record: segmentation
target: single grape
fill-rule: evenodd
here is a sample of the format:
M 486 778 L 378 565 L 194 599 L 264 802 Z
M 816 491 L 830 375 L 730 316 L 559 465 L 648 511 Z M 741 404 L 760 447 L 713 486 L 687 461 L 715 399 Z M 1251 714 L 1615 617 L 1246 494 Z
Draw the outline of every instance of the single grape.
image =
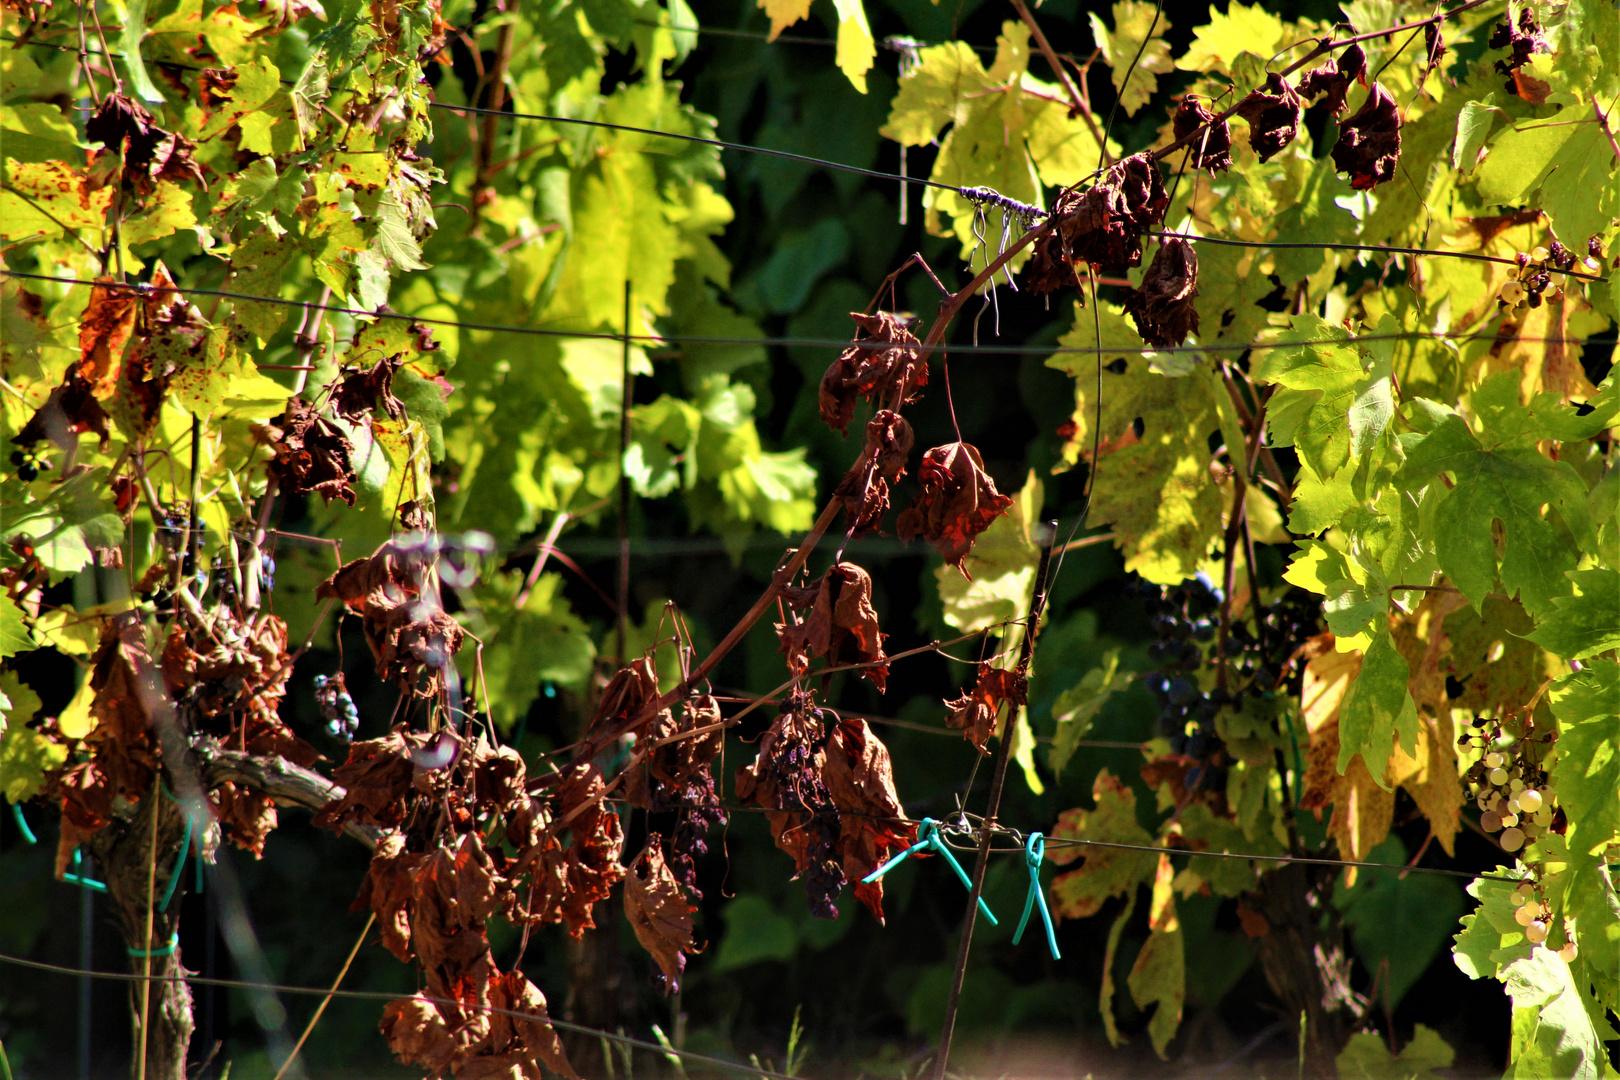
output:
M 1546 922 L 1538 919 L 1528 924 L 1525 929 L 1525 936 L 1532 944 L 1539 944 L 1545 941 L 1548 935 L 1548 927 Z
M 1484 812 L 1481 816 L 1480 822 L 1481 828 L 1488 832 L 1496 832 L 1502 828 L 1501 817 L 1495 810 L 1489 810 Z
M 1521 777 L 1514 776 L 1509 783 L 1509 790 L 1516 795 L 1527 787 Z
M 1509 895 L 1510 902 L 1516 907 L 1521 907 L 1527 902 L 1528 897 L 1522 890 L 1516 889 Z
M 1195 686 L 1185 678 L 1177 678 L 1170 681 L 1167 687 L 1168 696 L 1170 701 L 1179 705 L 1184 705 L 1192 701 L 1196 693 Z
M 1518 802 L 1520 809 L 1528 813 L 1534 814 L 1542 809 L 1543 798 L 1540 792 L 1531 788 L 1526 788 L 1518 795 Z
M 1518 827 L 1509 827 L 1503 831 L 1500 841 L 1503 850 L 1511 852 L 1516 851 L 1523 847 L 1525 839 L 1524 833 Z
M 1553 819 L 1553 811 L 1548 807 L 1544 806 L 1534 814 L 1533 820 L 1538 827 L 1545 828 L 1551 824 Z
M 1511 812 L 1500 816 L 1501 824 L 1506 828 L 1512 828 L 1518 826 L 1519 822 L 1519 816 L 1515 813 Z
M 1494 769 L 1501 767 L 1505 760 L 1504 755 L 1499 752 L 1491 751 L 1484 756 L 1484 760 L 1487 768 Z
M 1533 902 L 1527 902 L 1520 905 L 1515 911 L 1514 918 L 1519 925 L 1526 926 L 1537 918 L 1540 912 L 1540 904 Z
M 18 477 L 22 480 L 30 483 L 36 479 L 38 475 L 38 468 L 31 462 L 25 462 L 18 466 L 17 473 Z
M 1571 940 L 1565 943 L 1558 951 L 1558 955 L 1567 963 L 1571 963 L 1576 958 L 1577 950 L 1575 942 Z
M 1488 775 L 1492 786 L 1501 787 L 1508 781 L 1508 775 L 1504 769 L 1498 766 L 1491 768 Z

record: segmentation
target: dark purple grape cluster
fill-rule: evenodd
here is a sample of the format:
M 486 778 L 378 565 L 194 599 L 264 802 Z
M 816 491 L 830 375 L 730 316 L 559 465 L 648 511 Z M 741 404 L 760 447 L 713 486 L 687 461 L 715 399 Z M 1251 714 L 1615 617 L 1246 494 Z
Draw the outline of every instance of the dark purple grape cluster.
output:
M 273 592 L 275 580 L 276 562 L 272 555 L 267 551 L 260 554 L 260 597 L 267 597 Z
M 317 702 L 330 734 L 345 741 L 351 741 L 357 731 L 359 719 L 357 709 L 346 687 L 344 674 L 339 672 L 331 676 L 315 675 L 314 682 Z
M 675 811 L 676 823 L 667 835 L 667 862 L 675 879 L 689 890 L 697 891 L 696 874 L 696 860 L 708 854 L 706 835 L 711 828 L 726 826 L 730 817 L 720 806 L 720 800 L 711 771 L 704 767 L 676 791 L 656 784 L 653 790 L 651 811 L 656 812 Z
M 812 705 L 808 693 L 793 694 L 783 705 L 782 721 L 775 728 L 776 735 L 771 741 L 763 772 L 775 780 L 776 809 L 808 812 L 811 820 L 801 827 L 808 865 L 797 875 L 803 882 L 812 913 L 818 918 L 836 919 L 839 911 L 833 902 L 846 883 L 836 850 L 842 822 L 826 785 L 815 765 L 830 732 L 821 710 Z

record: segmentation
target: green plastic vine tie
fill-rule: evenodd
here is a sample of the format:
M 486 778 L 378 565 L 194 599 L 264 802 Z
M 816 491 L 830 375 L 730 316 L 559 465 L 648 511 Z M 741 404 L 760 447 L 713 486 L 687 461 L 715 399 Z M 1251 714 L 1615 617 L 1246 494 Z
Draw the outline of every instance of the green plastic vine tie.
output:
M 1040 880 L 1040 871 L 1044 856 L 1045 841 L 1042 832 L 1033 832 L 1028 838 L 1025 845 L 1025 855 L 1030 877 L 1030 883 L 1023 912 L 1012 940 L 1014 945 L 1019 944 L 1034 907 L 1038 903 L 1050 952 L 1054 960 L 1061 959 L 1053 925 Z
M 178 947 L 178 934 L 176 930 L 171 936 L 168 944 L 162 948 L 154 949 L 150 951 L 132 948 L 126 950 L 129 956 L 136 958 L 157 958 L 172 955 Z
M 971 892 L 972 884 L 968 876 L 949 849 L 940 838 L 936 821 L 930 817 L 921 820 L 918 841 L 889 860 L 862 879 L 862 883 L 870 883 L 879 879 L 910 856 L 928 849 L 944 858 L 964 886 Z M 979 909 L 993 926 L 999 924 L 981 896 L 978 901 Z
M 62 874 L 62 881 L 78 885 L 91 891 L 100 892 L 107 892 L 108 888 L 104 883 L 86 877 L 78 872 L 82 864 L 82 852 L 76 848 L 73 857 L 74 872 Z
M 33 845 L 38 843 L 37 838 L 29 826 L 24 815 L 20 804 L 13 803 L 11 809 L 14 819 L 24 839 L 28 844 Z

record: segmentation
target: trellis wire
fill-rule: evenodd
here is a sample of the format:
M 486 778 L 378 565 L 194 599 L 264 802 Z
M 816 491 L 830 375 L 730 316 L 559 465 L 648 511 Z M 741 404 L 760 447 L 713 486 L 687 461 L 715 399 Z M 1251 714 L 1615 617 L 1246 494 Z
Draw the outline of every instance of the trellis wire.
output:
M 1162 355 L 1245 352 L 1284 348 L 1352 345 L 1365 342 L 1430 340 L 1459 342 L 1486 341 L 1509 343 L 1570 343 L 1569 336 L 1516 336 L 1505 338 L 1495 332 L 1402 331 L 1398 332 L 1255 342 L 1216 342 L 1156 348 L 1144 344 L 1111 346 L 1023 345 L 949 344 L 950 351 L 991 355 L 1108 355 L 1133 354 L 1151 358 Z M 382 310 L 374 311 L 340 305 L 198 287 L 157 288 L 146 283 L 105 281 L 0 269 L 0 277 L 125 290 L 141 295 L 156 293 L 209 296 L 289 307 L 308 307 L 366 319 L 379 319 L 493 333 L 621 342 L 627 337 L 621 333 L 558 330 L 464 321 Z M 894 344 L 874 341 L 791 337 L 730 337 L 674 334 L 658 335 L 629 335 L 632 341 L 650 344 L 732 345 L 883 350 L 894 348 Z
M 501 1015 L 532 1022 L 542 1020 L 554 1027 L 630 1045 L 660 1054 L 674 1054 L 692 1061 L 746 1074 L 781 1080 L 806 1080 L 756 1065 L 740 1063 L 655 1043 L 619 1033 L 609 1032 L 549 1016 L 539 1017 L 534 1013 L 475 1003 L 469 1003 L 417 993 L 412 995 L 401 992 L 355 990 L 231 979 L 210 978 L 194 975 L 151 976 L 53 964 L 0 953 L 0 963 L 61 975 L 125 982 L 164 982 L 178 980 L 195 985 L 304 996 L 331 997 L 373 1001 L 393 1001 L 412 997 L 429 1003 L 463 1010 Z

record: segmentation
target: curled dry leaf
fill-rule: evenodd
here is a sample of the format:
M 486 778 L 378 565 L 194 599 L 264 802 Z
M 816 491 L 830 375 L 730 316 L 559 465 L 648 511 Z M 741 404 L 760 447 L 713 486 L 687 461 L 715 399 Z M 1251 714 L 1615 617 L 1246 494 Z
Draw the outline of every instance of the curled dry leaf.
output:
M 1114 163 L 1091 188 L 1083 192 L 1065 191 L 1056 199 L 1051 214 L 1057 226 L 1037 241 L 1026 284 L 1032 291 L 1047 292 L 1076 281 L 1076 264 L 1082 260 L 1106 272 L 1117 273 L 1141 264 L 1141 235 L 1161 225 L 1169 202 L 1159 169 L 1149 153 L 1141 153 Z
M 110 436 L 110 418 L 77 368 L 70 368 L 59 385 L 53 388 L 49 396 L 11 440 L 15 444 L 30 447 L 42 440 L 47 440 L 61 448 L 73 445 L 75 435 L 92 430 L 105 446 Z
M 277 813 L 274 802 L 269 796 L 246 788 L 231 782 L 225 782 L 208 796 L 224 836 L 228 838 L 240 848 L 262 859 L 265 840 L 277 825 Z
M 614 674 L 603 690 L 591 726 L 591 730 L 615 729 L 624 722 L 635 719 L 649 703 L 656 701 L 660 695 L 658 677 L 653 659 L 649 656 L 634 661 Z M 655 726 L 671 716 L 666 708 L 640 726 Z
M 1424 27 L 1425 54 L 1425 64 L 1428 71 L 1432 73 L 1442 61 L 1447 49 L 1439 23 L 1431 22 Z
M 1198 260 L 1192 245 L 1183 238 L 1166 238 L 1162 242 L 1143 278 L 1141 288 L 1129 290 L 1124 299 L 1124 308 L 1131 314 L 1144 341 L 1155 347 L 1174 347 L 1183 344 L 1189 335 L 1197 331 L 1199 320 L 1194 302 L 1198 294 Z
M 834 727 L 827 741 L 822 776 L 834 805 L 839 809 L 841 826 L 837 849 L 845 879 L 853 884 L 854 895 L 883 923 L 883 881 L 865 883 L 861 880 L 894 854 L 916 841 L 916 827 L 907 822 L 895 788 L 890 752 L 864 720 L 846 718 Z
M 424 736 L 398 728 L 382 738 L 351 743 L 347 760 L 333 771 L 333 781 L 343 787 L 345 794 L 320 809 L 313 818 L 315 826 L 338 832 L 350 821 L 385 829 L 396 829 L 405 819 L 408 798 L 412 792 L 415 767 L 411 760 L 411 751 L 426 742 Z
M 634 806 L 656 812 L 670 811 L 689 801 L 689 789 L 694 782 L 703 787 L 710 765 L 723 749 L 724 735 L 720 705 L 711 695 L 699 695 L 683 704 L 679 720 L 670 709 L 660 713 L 645 736 L 657 744 L 627 778 L 627 796 Z M 702 735 L 687 735 L 702 730 Z
M 90 683 L 94 695 L 90 709 L 95 724 L 84 741 L 106 778 L 110 794 L 135 803 L 150 793 L 152 778 L 158 766 L 157 734 L 153 724 L 155 710 L 162 707 L 163 697 L 160 675 L 148 649 L 145 628 L 138 609 L 114 616 L 105 622 L 99 646 L 92 657 Z
M 1231 143 L 1230 127 L 1226 119 L 1217 120 L 1215 114 L 1208 109 L 1199 95 L 1189 93 L 1182 99 L 1173 118 L 1173 136 L 1177 142 L 1191 138 L 1187 145 L 1191 152 L 1190 167 L 1217 171 L 1229 169 L 1232 163 L 1230 155 Z
M 420 994 L 388 1002 L 379 1027 L 401 1064 L 419 1064 L 436 1076 L 452 1071 L 459 1080 L 544 1080 L 540 1065 L 569 1080 L 579 1080 L 550 1021 L 546 998 L 520 971 L 491 974 L 483 991 L 490 1010 L 464 1020 L 459 1013 L 447 1018 L 444 1008 Z
M 464 641 L 464 630 L 430 595 L 423 596 L 424 567 L 419 556 L 389 541 L 368 557 L 348 563 L 315 589 L 318 598 L 336 598 L 361 615 L 364 633 L 377 663 L 378 676 L 421 698 L 437 695 L 443 683 L 442 673 Z
M 692 914 L 696 909 L 687 902 L 686 891 L 672 873 L 664 858 L 660 836 L 655 833 L 649 837 L 647 845 L 631 866 L 625 878 L 624 896 L 625 914 L 638 940 L 654 959 L 662 973 L 664 992 L 671 995 L 679 991 L 687 955 L 698 951 L 693 942 Z
M 985 470 L 978 449 L 962 441 L 935 447 L 924 453 L 918 472 L 922 492 L 897 521 L 898 536 L 906 542 L 921 536 L 936 548 L 944 559 L 972 578 L 962 563 L 973 547 L 974 538 L 1012 505 L 1012 499 L 999 493 Z
M 1341 116 L 1346 106 L 1346 97 L 1352 85 L 1358 81 L 1366 86 L 1367 58 L 1359 43 L 1347 47 L 1337 58 L 1330 58 L 1322 65 L 1309 72 L 1301 78 L 1298 87 L 1298 95 L 1306 102 L 1324 96 L 1323 102 L 1334 117 Z M 1349 31 L 1354 34 L 1353 25 Z
M 944 702 L 949 711 L 946 721 L 950 728 L 964 731 L 964 737 L 983 753 L 987 754 L 986 741 L 995 730 L 997 717 L 1004 703 L 1010 702 L 1018 706 L 1027 705 L 1027 677 L 1016 669 L 999 669 L 982 662 L 978 667 L 977 679 L 974 687 L 956 699 Z
M 177 134 L 159 127 L 151 114 L 143 105 L 122 93 L 109 94 L 86 124 L 85 134 L 88 141 L 103 143 L 110 152 L 123 154 L 123 180 L 144 195 L 151 195 L 158 180 L 180 183 L 189 180 L 205 184 L 200 167 L 193 157 L 195 143 Z
M 845 434 L 858 398 L 864 398 L 886 408 L 898 410 L 901 405 L 917 399 L 916 391 L 927 385 L 927 365 L 919 357 L 919 342 L 914 332 L 916 320 L 879 310 L 876 314 L 850 313 L 858 327 L 856 339 L 828 368 L 820 385 L 819 404 L 822 420 L 835 430 Z
M 838 563 L 828 569 L 816 587 L 805 618 L 801 621 L 776 624 L 781 650 L 787 656 L 789 668 L 796 674 L 806 673 L 811 659 L 824 658 L 830 666 L 866 664 L 860 673 L 884 691 L 888 668 L 877 617 L 871 605 L 871 578 L 862 568 L 850 563 Z
M 184 623 L 173 624 L 161 659 L 166 688 L 189 720 L 193 730 L 214 736 L 223 742 L 260 756 L 278 756 L 307 767 L 321 760 L 321 755 L 282 722 L 278 713 L 292 669 L 285 622 L 273 615 L 260 615 L 249 621 L 240 620 L 227 608 L 216 613 L 209 633 L 199 633 Z
M 1352 189 L 1369 191 L 1378 184 L 1393 179 L 1401 148 L 1401 112 L 1392 95 L 1380 83 L 1374 83 L 1362 108 L 1341 125 L 1338 140 L 1331 153 L 1337 171 L 1349 173 Z
M 890 488 L 904 475 L 908 456 L 913 444 L 913 434 L 909 423 L 897 413 L 883 408 L 866 425 L 866 445 L 861 456 L 837 487 L 833 496 L 843 502 L 851 536 L 860 536 L 877 528 L 888 509 Z
M 392 384 L 394 375 L 402 365 L 401 357 L 384 357 L 368 370 L 352 370 L 339 381 L 333 391 L 332 402 L 337 414 L 347 420 L 356 421 L 368 415 L 385 416 L 390 419 L 402 419 L 406 414 L 404 403 L 393 394 Z
M 90 298 L 80 322 L 79 341 L 81 355 L 76 370 L 93 395 L 102 400 L 109 400 L 115 392 L 121 372 L 124 352 L 135 329 L 141 301 L 133 292 L 115 286 L 110 278 L 99 279 L 92 287 Z
M 1250 145 L 1260 161 L 1265 163 L 1295 140 L 1302 114 L 1302 100 L 1286 79 L 1274 72 L 1269 74 L 1265 83 L 1255 89 L 1241 102 L 1235 111 L 1250 124 Z
M 270 466 L 287 493 L 295 495 L 316 492 L 328 503 L 341 498 L 349 507 L 354 505 L 356 497 L 353 486 L 357 479 L 353 459 L 353 447 L 346 435 L 331 421 L 322 416 L 299 397 L 288 398 L 286 411 L 276 426 L 270 429 L 274 458 Z
M 1532 6 L 1523 4 L 1518 10 L 1516 24 L 1511 17 L 1496 25 L 1488 42 L 1491 49 L 1509 49 L 1510 55 L 1495 62 L 1495 70 L 1510 77 L 1507 86 L 1509 90 L 1518 93 L 1512 77 L 1518 69 L 1527 64 L 1534 53 L 1551 51 L 1549 44 Z

